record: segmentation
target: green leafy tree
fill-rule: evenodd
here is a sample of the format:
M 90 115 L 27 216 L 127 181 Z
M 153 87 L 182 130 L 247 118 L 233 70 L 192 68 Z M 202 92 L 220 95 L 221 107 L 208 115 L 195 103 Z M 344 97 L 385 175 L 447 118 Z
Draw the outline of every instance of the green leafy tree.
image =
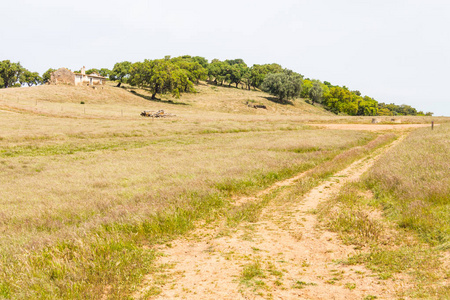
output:
M 253 65 L 250 69 L 250 85 L 255 88 L 259 88 L 263 82 L 266 75 L 268 74 L 267 69 L 264 65 Z
M 225 60 L 225 64 L 226 63 L 232 66 L 235 65 L 240 65 L 238 64 L 245 65 L 246 65 L 243 59 L 233 59 L 231 60 Z
M 86 74 L 94 74 L 92 73 L 100 74 L 100 70 L 95 68 L 90 69 L 86 70 Z
M 248 69 L 247 65 L 243 63 L 236 63 L 238 64 L 228 65 L 225 70 L 225 80 L 230 84 L 228 85 L 235 84 L 237 89 L 238 86 L 241 82 Z
M 419 112 L 414 108 L 408 105 L 402 104 L 404 105 L 397 105 L 393 103 L 389 104 L 382 103 L 378 103 L 378 107 L 380 112 L 384 115 L 395 115 L 393 116 L 400 115 L 416 115 L 423 114 L 423 112 Z
M 344 113 L 350 115 L 356 115 L 358 111 L 358 103 L 352 100 L 356 100 L 357 95 L 355 95 L 345 87 L 334 86 L 329 89 L 329 91 L 323 99 L 325 104 L 329 110 L 337 114 L 340 113 Z M 352 98 L 355 97 L 355 99 Z
M 322 83 L 318 80 L 313 80 L 312 82 L 312 86 L 309 91 L 309 97 L 312 101 L 313 106 L 314 104 L 315 103 L 321 103 L 324 90 L 323 87 Z
M 131 66 L 132 66 L 131 62 L 125 61 L 123 61 L 115 64 L 109 76 L 110 80 L 117 81 L 119 82 L 117 86 L 120 87 L 122 83 L 126 82 L 128 78 L 129 77 L 130 77 Z
M 244 83 L 246 87 L 249 91 L 251 88 L 251 68 L 246 67 L 242 75 L 242 79 L 243 85 Z
M 375 116 L 378 115 L 378 102 L 374 99 L 368 96 L 364 96 L 363 98 L 359 97 L 358 100 L 359 100 L 358 105 L 358 110 L 357 115 L 371 116 Z M 360 93 L 358 96 L 361 95 Z
M 282 69 L 281 65 L 274 63 L 270 64 L 266 64 L 264 65 L 267 71 L 267 74 L 272 73 L 279 73 L 283 72 L 283 67 Z
M 207 59 L 203 57 L 197 56 L 191 57 L 192 61 L 199 63 L 203 68 L 207 69 L 207 68 L 209 64 Z
M 207 70 L 199 63 L 189 56 L 181 56 L 183 57 L 179 57 L 171 59 L 171 61 L 175 64 L 181 69 L 185 70 L 187 75 L 188 75 L 190 81 L 198 84 L 200 80 L 202 80 L 206 79 L 207 75 Z
M 250 78 L 251 86 L 255 88 L 260 88 L 264 80 L 266 75 L 272 73 L 279 73 L 283 72 L 283 70 L 281 66 L 277 64 L 271 64 L 257 65 L 258 64 L 254 65 L 250 68 Z
M 179 97 L 181 92 L 185 91 L 187 92 L 193 90 L 193 83 L 188 79 L 187 71 L 180 68 L 168 59 L 161 59 L 157 60 L 147 60 L 133 64 L 130 70 L 130 76 L 129 80 L 130 84 L 149 89 L 152 94 L 152 99 L 156 99 L 156 94 L 172 93 L 175 97 Z
M 390 115 L 388 110 L 382 108 L 380 109 L 376 100 L 367 96 L 361 97 L 361 93 L 358 91 L 350 91 L 347 87 L 333 86 L 323 84 L 322 88 L 324 89 L 323 96 L 323 103 L 327 109 L 337 114 L 342 113 L 349 115 L 357 115 L 374 116 L 380 113 L 383 115 Z
M 249 81 L 249 75 L 247 74 L 249 71 L 247 66 L 242 59 L 227 60 L 223 62 L 215 58 L 208 66 L 207 73 L 209 81 L 213 81 L 216 85 L 223 85 L 224 81 L 228 82 L 229 86 L 234 83 L 237 87 L 241 82 L 247 78 L 247 84 Z
M 214 59 L 208 66 L 207 73 L 210 81 L 213 81 L 217 86 L 220 82 L 220 85 L 223 85 L 223 83 L 226 78 L 226 70 L 228 66 L 226 63 L 216 59 Z
M 417 115 L 417 110 L 414 108 L 408 105 L 403 104 L 401 105 L 400 105 L 398 109 L 398 113 L 402 115 L 413 115 L 413 116 Z
M 0 61 L 0 77 L 2 80 L 2 85 L 5 89 L 6 88 L 13 86 L 19 81 L 20 77 L 24 70 L 24 68 L 19 64 L 21 63 L 12 63 L 8 60 L 2 60 L 4 61 Z
M 312 81 L 309 79 L 304 79 L 303 81 L 301 95 L 302 98 L 309 98 L 310 96 L 310 91 L 313 85 Z
M 51 78 L 51 74 L 56 71 L 56 69 L 50 68 L 45 72 L 43 73 L 42 78 L 42 83 L 45 84 L 49 83 Z
M 303 76 L 290 70 L 285 70 L 282 73 L 268 74 L 265 78 L 262 84 L 262 89 L 267 92 L 277 97 L 281 103 L 285 101 L 285 100 L 294 98 L 299 97 L 302 89 L 302 84 Z
M 102 68 L 100 69 L 98 74 L 101 76 L 105 77 L 109 77 L 109 76 L 111 72 L 112 71 L 106 68 Z
M 21 85 L 27 84 L 30 88 L 33 85 L 38 85 L 42 83 L 42 79 L 39 74 L 38 72 L 30 72 L 30 71 L 25 69 L 22 73 L 20 77 L 19 81 Z

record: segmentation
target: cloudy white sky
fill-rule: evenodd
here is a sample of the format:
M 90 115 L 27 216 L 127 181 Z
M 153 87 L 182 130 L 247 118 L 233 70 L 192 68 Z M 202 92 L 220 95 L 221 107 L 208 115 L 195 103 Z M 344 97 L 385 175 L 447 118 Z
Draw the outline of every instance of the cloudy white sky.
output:
M 177 0 L 154 1 L 146 0 L 117 1 L 93 0 L 64 1 L 58 0 L 15 0 L 2 2 L 0 9 L 0 60 L 8 59 L 20 63 L 30 70 L 42 73 L 49 68 L 67 67 L 75 70 L 84 65 L 88 68 L 112 68 L 116 62 L 127 60 L 132 62 L 186 54 L 203 56 L 210 60 L 241 58 L 248 64 L 278 63 L 307 77 L 328 81 L 336 85 L 345 85 L 383 102 L 412 105 L 420 110 L 433 112 L 437 115 L 450 115 L 450 94 L 447 90 L 450 79 L 450 0 L 306 0 L 240 0 L 218 1 L 194 0 L 187 1 Z

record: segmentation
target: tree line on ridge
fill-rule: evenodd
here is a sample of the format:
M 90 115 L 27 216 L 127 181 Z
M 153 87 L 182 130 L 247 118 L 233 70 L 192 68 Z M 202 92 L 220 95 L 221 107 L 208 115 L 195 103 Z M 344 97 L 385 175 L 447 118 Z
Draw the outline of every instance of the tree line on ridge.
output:
M 159 94 L 169 93 L 176 97 L 180 97 L 182 93 L 187 93 L 195 91 L 194 86 L 201 81 L 206 81 L 219 86 L 226 86 L 251 90 L 259 89 L 273 95 L 275 101 L 283 103 L 299 97 L 304 98 L 306 102 L 312 105 L 319 104 L 328 110 L 336 114 L 343 114 L 355 116 L 400 115 L 433 115 L 429 112 L 424 113 L 408 105 L 401 105 L 381 103 L 367 95 L 363 96 L 357 89 L 353 91 L 345 86 L 333 85 L 329 82 L 306 78 L 300 74 L 275 63 L 269 64 L 256 64 L 250 67 L 241 59 L 220 60 L 214 59 L 210 62 L 204 57 L 187 55 L 173 58 L 167 56 L 162 59 L 146 60 L 134 63 L 126 61 L 116 63 L 111 71 L 106 68 L 86 70 L 86 74 L 96 73 L 117 82 L 119 87 L 124 83 L 150 90 L 153 100 Z M 56 69 L 49 68 L 41 77 L 37 72 L 32 72 L 23 67 L 18 63 L 13 63 L 8 60 L 0 61 L 0 88 L 4 88 L 39 85 L 49 83 L 52 72 Z

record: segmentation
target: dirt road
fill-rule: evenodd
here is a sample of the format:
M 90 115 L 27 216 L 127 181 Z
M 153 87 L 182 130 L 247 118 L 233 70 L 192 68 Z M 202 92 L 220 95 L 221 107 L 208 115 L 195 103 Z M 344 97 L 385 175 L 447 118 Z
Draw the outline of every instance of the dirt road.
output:
M 308 124 L 308 125 L 320 127 L 326 129 L 349 130 L 363 130 L 370 131 L 391 130 L 401 130 L 418 128 L 425 127 L 430 127 L 431 129 L 431 124 Z M 435 126 L 439 126 L 436 123 Z
M 165 299 L 362 299 L 375 296 L 379 299 L 393 298 L 398 289 L 403 289 L 406 283 L 400 280 L 380 280 L 363 266 L 346 266 L 337 262 L 357 253 L 354 247 L 343 245 L 335 234 L 318 227 L 317 218 L 314 212 L 320 202 L 332 197 L 347 182 L 356 180 L 372 165 L 380 155 L 400 141 L 399 140 L 357 161 L 328 179 L 292 204 L 271 203 L 264 209 L 258 222 L 242 224 L 233 229 L 218 225 L 200 228 L 188 235 L 158 249 L 162 253 L 157 266 L 162 271 L 147 276 L 141 291 L 135 295 L 136 298 Z M 237 200 L 238 205 L 246 201 L 254 201 L 268 193 L 284 186 L 296 184 L 305 174 L 301 174 L 295 177 L 276 184 L 253 198 L 244 198 Z

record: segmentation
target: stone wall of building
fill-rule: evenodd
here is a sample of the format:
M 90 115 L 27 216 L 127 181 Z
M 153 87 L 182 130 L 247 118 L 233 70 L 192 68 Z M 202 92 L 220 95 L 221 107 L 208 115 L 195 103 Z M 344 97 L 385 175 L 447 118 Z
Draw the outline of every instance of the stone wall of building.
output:
M 50 84 L 69 84 L 74 85 L 75 83 L 75 77 L 74 73 L 69 70 L 65 68 L 61 68 L 51 74 Z

